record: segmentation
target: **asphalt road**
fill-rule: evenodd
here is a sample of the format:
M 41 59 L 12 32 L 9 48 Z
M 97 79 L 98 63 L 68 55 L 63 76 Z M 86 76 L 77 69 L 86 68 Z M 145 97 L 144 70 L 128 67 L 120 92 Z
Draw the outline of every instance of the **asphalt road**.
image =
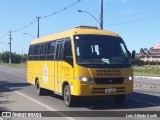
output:
M 134 81 L 134 93 L 132 94 L 127 95 L 125 103 L 122 105 L 118 105 L 114 104 L 112 98 L 107 98 L 98 100 L 94 100 L 92 103 L 92 99 L 80 99 L 75 107 L 70 108 L 65 106 L 64 101 L 63 103 L 62 97 L 49 93 L 47 95 L 43 96 L 37 96 L 35 86 L 26 83 L 26 69 L 22 68 L 9 67 L 5 66 L 0 66 L 0 111 L 40 111 L 57 111 L 53 113 L 58 116 L 61 116 L 58 119 L 63 119 L 76 120 L 74 119 L 83 120 L 81 119 L 94 120 L 101 119 L 105 120 L 109 118 L 105 117 L 91 117 L 97 114 L 101 115 L 103 110 L 104 111 L 115 111 L 119 112 L 117 114 L 126 113 L 122 111 L 160 111 L 160 79 L 135 78 Z M 85 116 L 87 113 L 89 117 L 80 117 L 83 112 L 79 112 L 75 113 L 75 111 L 85 111 Z M 121 120 L 128 119 L 128 118 L 111 117 L 110 120 L 117 119 Z M 60 111 L 72 111 L 74 112 L 70 112 L 71 116 L 68 116 L 68 113 L 62 112 Z M 10 120 L 15 120 L 20 119 L 22 118 L 10 118 Z M 76 114 L 79 113 L 79 117 L 76 117 L 72 114 Z M 58 117 L 50 118 L 52 117 L 46 119 L 57 119 L 57 118 Z M 135 119 L 141 119 L 141 117 L 135 117 L 137 118 L 132 118 Z M 158 118 L 153 118 L 151 119 L 156 119 L 158 120 Z M 113 113 L 110 114 L 115 114 L 117 113 L 115 112 Z M 9 119 L 7 118 L 3 118 L 7 120 Z M 127 113 L 128 117 L 130 116 Z M 153 116 L 151 117 L 155 117 L 157 116 Z M 47 118 L 43 118 L 41 119 L 45 119 Z M 39 118 L 36 119 L 39 120 Z M 1 117 L 0 120 L 2 119 Z

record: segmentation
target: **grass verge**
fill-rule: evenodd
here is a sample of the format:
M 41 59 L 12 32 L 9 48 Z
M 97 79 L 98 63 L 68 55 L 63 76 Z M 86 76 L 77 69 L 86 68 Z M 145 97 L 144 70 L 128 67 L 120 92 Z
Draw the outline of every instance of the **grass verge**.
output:
M 11 63 L 13 64 L 4 63 L 0 62 L 0 65 L 2 65 L 14 67 L 26 68 L 26 63 L 19 64 L 15 64 Z
M 134 71 L 134 76 L 149 76 L 156 77 L 160 77 L 160 66 L 150 65 L 147 65 L 143 66 L 135 66 L 133 67 Z

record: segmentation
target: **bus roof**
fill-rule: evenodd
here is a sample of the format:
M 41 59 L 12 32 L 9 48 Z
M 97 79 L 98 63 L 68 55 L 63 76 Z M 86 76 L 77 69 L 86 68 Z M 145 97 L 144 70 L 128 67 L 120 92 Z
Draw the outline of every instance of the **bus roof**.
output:
M 100 35 L 105 35 L 119 37 L 119 35 L 113 32 L 104 30 L 101 30 L 96 27 L 88 26 L 80 26 L 76 27 L 73 29 L 58 33 L 54 34 L 53 34 L 39 38 L 36 39 L 31 42 L 31 44 L 34 44 L 44 42 L 55 40 L 64 38 L 68 37 L 72 37 L 73 35 L 80 34 L 91 34 L 95 35 L 93 34 Z

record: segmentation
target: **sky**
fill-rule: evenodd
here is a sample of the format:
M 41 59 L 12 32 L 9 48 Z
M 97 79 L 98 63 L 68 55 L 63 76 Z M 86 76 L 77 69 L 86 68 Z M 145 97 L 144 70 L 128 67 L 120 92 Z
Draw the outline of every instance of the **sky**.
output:
M 88 14 L 83 12 L 77 12 L 77 10 L 81 10 L 86 11 L 90 13 L 99 20 L 100 16 L 101 0 L 0 0 L 0 53 L 5 51 L 9 51 L 9 44 L 8 46 L 9 38 L 9 32 L 11 29 L 12 37 L 12 52 L 17 52 L 15 53 L 21 54 L 28 53 L 29 44 L 37 35 L 37 22 L 36 16 L 41 17 L 40 22 L 40 37 L 59 32 L 71 29 L 75 27 L 80 25 L 95 26 L 99 27 L 99 23 L 95 20 Z M 104 0 L 104 30 L 107 30 L 115 32 L 121 36 L 125 42 L 127 46 L 130 51 L 135 50 L 139 53 L 140 48 L 148 48 L 152 47 L 156 44 L 160 44 L 160 0 Z M 51 14 L 55 12 L 57 14 Z

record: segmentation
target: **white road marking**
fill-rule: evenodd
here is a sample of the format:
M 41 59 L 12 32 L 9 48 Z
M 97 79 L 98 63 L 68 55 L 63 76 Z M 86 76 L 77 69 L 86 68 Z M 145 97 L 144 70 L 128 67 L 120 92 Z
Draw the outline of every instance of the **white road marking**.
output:
M 56 110 L 38 101 L 28 96 L 27 96 L 24 94 L 20 92 L 16 91 L 13 91 L 16 93 L 34 102 L 46 108 L 51 111 L 56 111 Z
M 8 73 L 12 73 L 14 72 L 8 71 L 4 71 Z
M 143 89 L 151 89 L 149 88 L 133 88 L 134 90 Z
M 153 85 L 146 85 L 140 84 L 136 84 L 135 86 L 134 84 L 134 89 L 156 89 L 157 87 Z
M 32 98 L 22 93 L 17 91 L 13 91 L 13 92 L 22 96 L 40 105 L 46 108 L 51 111 L 56 111 L 56 113 L 67 119 L 70 120 L 76 120 L 72 118 L 70 117 L 65 117 L 63 116 L 67 116 L 66 115 L 57 111 L 56 110 L 56 109 L 50 107 Z M 1 83 L 0 84 L 0 85 L 10 90 L 12 90 L 10 88 Z
M 144 102 L 148 104 L 150 104 L 156 106 L 158 104 L 153 103 L 143 100 L 141 101 Z
M 1 116 L 0 119 L 0 120 L 4 120 Z

